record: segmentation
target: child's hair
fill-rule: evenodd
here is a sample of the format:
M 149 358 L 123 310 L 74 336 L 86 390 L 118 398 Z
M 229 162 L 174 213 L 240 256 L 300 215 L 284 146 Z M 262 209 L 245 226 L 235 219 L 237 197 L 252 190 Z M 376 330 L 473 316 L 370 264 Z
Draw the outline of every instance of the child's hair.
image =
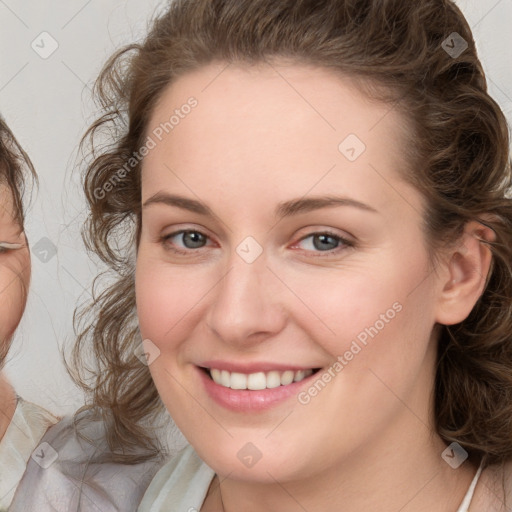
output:
M 77 342 L 73 360 L 78 382 L 92 394 L 92 404 L 106 410 L 111 446 L 123 450 L 138 443 L 153 451 L 156 445 L 144 424 L 163 408 L 147 367 L 133 353 L 141 341 L 135 311 L 134 269 L 141 217 L 140 162 L 135 157 L 147 138 L 148 121 L 159 97 L 177 77 L 215 61 L 249 65 L 282 60 L 292 64 L 326 68 L 358 82 L 369 97 L 388 103 L 390 109 L 396 109 L 410 127 L 408 143 L 403 148 L 409 163 L 408 179 L 426 197 L 425 235 L 434 256 L 435 249 L 457 239 L 468 221 L 481 220 L 496 233 L 496 241 L 489 244 L 493 254 L 492 270 L 483 294 L 467 319 L 455 326 L 440 326 L 438 362 L 434 394 L 436 431 L 448 443 L 456 440 L 474 457 L 484 457 L 486 464 L 512 459 L 512 200 L 506 195 L 511 185 L 508 126 L 501 110 L 487 92 L 486 81 L 470 29 L 460 10 L 448 0 L 174 0 L 154 23 L 145 41 L 122 49 L 106 63 L 94 90 L 105 113 L 89 129 L 81 143 L 92 147 L 84 176 L 84 187 L 90 211 L 83 233 L 86 245 L 108 266 L 111 281 L 99 289 L 97 280 L 92 303 L 76 311 Z M 92 349 L 94 360 L 85 363 Z
M 24 225 L 24 216 L 23 199 L 25 191 L 27 177 L 29 177 L 35 182 L 37 179 L 33 165 L 28 156 L 16 139 L 12 132 L 2 117 L 0 115 L 0 185 L 5 185 L 11 191 L 14 208 L 14 216 L 22 229 Z

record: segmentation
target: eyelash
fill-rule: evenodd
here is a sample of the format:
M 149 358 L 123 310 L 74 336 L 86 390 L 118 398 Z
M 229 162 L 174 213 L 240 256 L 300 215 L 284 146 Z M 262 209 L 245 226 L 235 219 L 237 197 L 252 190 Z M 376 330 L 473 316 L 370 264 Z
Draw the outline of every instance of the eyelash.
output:
M 314 232 L 306 235 L 292 245 L 295 246 L 299 243 L 311 237 L 326 235 L 336 240 L 341 246 L 325 251 L 305 251 L 307 252 L 318 253 L 312 257 L 328 257 L 333 255 L 337 255 L 340 251 L 348 248 L 355 247 L 355 243 L 328 230 Z M 193 254 L 197 251 L 205 247 L 201 247 L 196 249 L 189 249 L 185 250 L 170 246 L 169 240 L 179 235 L 183 235 L 189 233 L 197 233 L 209 239 L 209 237 L 200 231 L 196 230 L 187 229 L 183 230 L 180 230 L 167 235 L 162 236 L 160 239 L 160 243 L 168 250 L 181 255 L 188 255 Z

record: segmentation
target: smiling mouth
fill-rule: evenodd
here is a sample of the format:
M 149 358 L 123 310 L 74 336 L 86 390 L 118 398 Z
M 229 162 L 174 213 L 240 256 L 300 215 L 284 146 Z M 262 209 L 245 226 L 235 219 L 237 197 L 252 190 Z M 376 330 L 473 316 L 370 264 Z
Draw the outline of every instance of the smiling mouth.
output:
M 212 368 L 201 368 L 217 385 L 235 390 L 256 390 L 273 389 L 282 386 L 286 386 L 301 381 L 319 371 L 318 368 L 303 370 L 296 370 L 258 372 L 247 374 Z

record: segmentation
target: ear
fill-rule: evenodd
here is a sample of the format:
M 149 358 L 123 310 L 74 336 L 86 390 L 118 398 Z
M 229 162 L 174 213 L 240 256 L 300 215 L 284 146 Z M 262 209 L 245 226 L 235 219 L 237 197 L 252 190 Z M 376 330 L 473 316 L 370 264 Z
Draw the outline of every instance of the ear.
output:
M 440 300 L 438 302 L 436 314 L 436 321 L 441 324 L 450 325 L 460 323 L 468 316 L 484 290 L 486 285 L 492 260 L 492 254 L 488 242 L 495 241 L 495 234 L 493 230 L 476 221 L 472 221 L 466 224 L 463 234 L 457 246 L 451 249 L 444 264 L 445 270 L 442 275 Z

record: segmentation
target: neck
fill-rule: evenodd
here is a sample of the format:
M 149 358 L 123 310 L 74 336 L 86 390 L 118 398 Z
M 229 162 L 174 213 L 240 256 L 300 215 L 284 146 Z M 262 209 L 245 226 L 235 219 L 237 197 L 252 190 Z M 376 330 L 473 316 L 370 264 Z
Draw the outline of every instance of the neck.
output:
M 0 440 L 2 439 L 13 417 L 16 406 L 16 396 L 13 389 L 3 375 L 0 372 Z
M 247 512 L 295 512 L 302 510 L 317 512 L 328 510 L 342 510 L 346 512 L 359 512 L 363 510 L 378 510 L 382 512 L 455 512 L 461 503 L 477 469 L 467 461 L 457 470 L 452 469 L 440 456 L 446 445 L 438 438 L 422 446 L 418 445 L 418 439 L 402 440 L 401 445 L 393 444 L 383 445 L 377 456 L 370 457 L 365 448 L 355 454 L 340 467 L 312 476 L 307 480 L 259 484 L 237 481 L 226 478 L 215 491 L 217 506 L 211 510 L 228 512 L 243 510 Z M 388 446 L 401 446 L 396 450 L 390 450 Z

